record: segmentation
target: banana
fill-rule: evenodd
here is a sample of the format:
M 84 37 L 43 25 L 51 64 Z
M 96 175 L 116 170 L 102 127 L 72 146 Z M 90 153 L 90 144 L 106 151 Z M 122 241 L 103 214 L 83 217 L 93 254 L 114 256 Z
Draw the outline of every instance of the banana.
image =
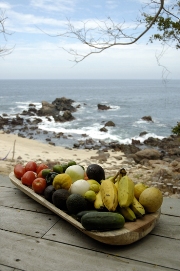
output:
M 132 204 L 130 206 L 133 211 L 137 217 L 141 217 L 145 215 L 145 210 L 144 208 L 134 196 Z
M 127 208 L 122 207 L 124 208 L 120 208 L 119 212 L 122 214 L 125 219 L 126 220 L 131 221 L 135 221 L 136 219 L 136 215 L 135 214 L 130 207 L 125 207 Z
M 122 177 L 126 175 L 126 170 L 123 168 L 121 169 L 120 170 L 116 175 L 115 178 L 116 176 L 115 181 L 115 185 L 118 191 L 119 182 Z
M 118 199 L 120 207 L 129 207 L 133 200 L 134 196 L 134 184 L 132 180 L 126 175 L 120 179 L 118 186 Z
M 94 202 L 94 208 L 98 210 L 100 210 L 104 208 L 104 205 L 102 199 L 100 189 L 99 191 L 96 195 L 96 198 Z
M 111 180 L 111 178 L 104 180 L 101 184 L 100 190 L 103 203 L 106 208 L 110 211 L 115 211 L 118 205 L 118 195 L 117 190 L 114 183 Z

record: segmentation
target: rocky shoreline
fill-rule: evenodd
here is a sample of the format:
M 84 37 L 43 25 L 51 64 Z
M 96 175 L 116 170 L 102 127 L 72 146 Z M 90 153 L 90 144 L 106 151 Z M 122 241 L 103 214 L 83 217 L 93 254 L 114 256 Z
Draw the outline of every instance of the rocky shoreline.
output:
M 97 156 L 93 158 L 99 163 L 107 161 L 109 149 L 110 150 L 116 153 L 123 152 L 129 165 L 129 172 L 132 176 L 135 168 L 136 168 L 136 179 L 140 178 L 145 182 L 160 187 L 164 193 L 180 195 L 180 136 L 170 135 L 169 137 L 161 139 L 150 137 L 142 143 L 137 140 L 132 140 L 131 144 L 120 144 L 117 142 L 112 142 L 108 143 L 101 140 L 96 141 L 86 135 L 82 135 L 84 139 L 73 144 L 73 149 L 80 149 L 97 150 Z M 57 140 L 62 137 L 67 140 L 69 139 L 73 140 L 69 134 L 69 136 L 62 133 L 54 133 L 42 130 L 38 128 L 38 124 L 42 122 L 41 116 L 46 117 L 50 122 L 52 117 L 57 122 L 62 122 L 71 121 L 74 119 L 73 114 L 78 109 L 80 105 L 74 107 L 72 106 L 73 100 L 62 97 L 57 99 L 51 103 L 46 102 L 42 102 L 42 106 L 38 111 L 34 104 L 29 104 L 29 109 L 18 114 L 13 118 L 4 113 L 0 118 L 0 129 L 7 134 L 18 134 L 19 137 L 25 137 L 30 139 L 34 139 L 35 134 L 39 134 L 39 138 L 42 135 L 47 143 L 54 146 L 53 138 Z M 106 132 L 107 127 L 115 124 L 111 121 L 107 121 L 104 126 L 102 131 Z M 99 110 L 108 110 L 110 107 L 97 104 Z M 152 121 L 151 116 L 145 116 L 143 120 Z M 143 176 L 140 172 L 142 169 L 148 173 Z

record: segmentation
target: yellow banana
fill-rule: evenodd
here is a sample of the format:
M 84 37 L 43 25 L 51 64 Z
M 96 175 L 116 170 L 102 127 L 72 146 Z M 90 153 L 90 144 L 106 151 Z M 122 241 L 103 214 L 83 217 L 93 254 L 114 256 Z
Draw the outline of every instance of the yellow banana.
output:
M 118 185 L 118 199 L 120 207 L 129 207 L 133 200 L 134 196 L 134 184 L 132 180 L 126 175 L 121 178 Z
M 130 221 L 135 221 L 136 219 L 136 215 L 135 214 L 130 207 L 125 207 L 127 208 L 122 207 L 124 208 L 120 208 L 119 212 L 122 214 L 125 219 L 125 220 Z
M 96 198 L 94 202 L 94 208 L 98 210 L 100 210 L 104 208 L 104 206 L 101 195 L 101 194 L 100 190 L 96 195 Z
M 100 190 L 103 203 L 106 208 L 110 211 L 115 211 L 118 205 L 118 197 L 117 190 L 114 183 L 109 179 L 105 179 L 101 184 Z
M 130 207 L 131 207 L 131 208 L 137 217 L 141 217 L 145 215 L 145 210 L 144 208 L 134 196 L 133 201 Z
M 115 180 L 115 185 L 118 191 L 119 182 L 122 177 L 126 175 L 126 170 L 123 168 L 122 168 L 115 177 L 116 177 Z

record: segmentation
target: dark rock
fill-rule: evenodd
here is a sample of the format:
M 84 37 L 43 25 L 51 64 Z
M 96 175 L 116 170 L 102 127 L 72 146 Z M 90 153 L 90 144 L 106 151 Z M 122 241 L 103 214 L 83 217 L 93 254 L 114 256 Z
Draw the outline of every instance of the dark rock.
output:
M 144 140 L 144 144 L 152 146 L 158 146 L 158 145 L 160 141 L 160 139 L 151 137 L 147 138 L 149 139 Z
M 142 117 L 142 120 L 148 121 L 149 122 L 153 122 L 152 117 L 150 116 L 146 116 Z
M 104 105 L 100 104 L 96 105 L 98 106 L 98 110 L 107 110 L 112 108 L 109 106 Z
M 136 140 L 132 139 L 132 143 L 133 145 L 140 144 L 141 144 L 140 141 L 141 140 Z
M 20 125 L 21 127 L 23 125 L 24 119 L 20 117 L 19 116 L 18 114 L 16 117 L 17 118 L 12 119 L 11 124 L 12 125 L 16 126 Z
M 99 129 L 101 132 L 107 132 L 109 130 L 104 127 L 103 127 Z
M 51 142 L 49 142 L 49 144 L 55 146 L 55 143 Z
M 142 132 L 138 135 L 141 136 L 141 137 L 147 134 L 147 132 L 145 131 Z
M 65 121 L 71 121 L 75 119 L 72 115 L 70 111 L 68 110 L 67 110 L 63 113 L 63 117 Z
M 75 100 L 64 98 L 66 97 L 61 97 L 63 98 L 56 98 L 52 103 L 52 105 L 54 105 L 57 111 L 65 111 L 67 110 L 71 112 L 75 112 L 76 110 L 76 108 L 72 106 L 72 104 L 74 101 Z
M 56 109 L 55 105 L 49 103 L 45 101 L 42 102 L 42 107 L 37 111 L 37 115 L 40 116 L 53 116 L 57 114 L 59 114 L 59 110 Z
M 140 163 L 140 161 L 144 159 L 153 160 L 157 160 L 162 158 L 162 157 L 161 153 L 157 150 L 153 149 L 143 149 L 145 150 L 141 150 L 137 152 L 136 153 L 131 155 L 131 156 L 134 160 L 136 163 Z
M 4 118 L 0 116 L 0 129 L 2 129 L 4 125 L 8 125 L 9 121 L 9 119 L 8 118 Z
M 34 119 L 31 123 L 33 125 L 35 125 L 42 122 L 42 119 L 38 118 Z
M 105 123 L 105 126 L 115 126 L 115 123 L 113 121 L 109 121 Z

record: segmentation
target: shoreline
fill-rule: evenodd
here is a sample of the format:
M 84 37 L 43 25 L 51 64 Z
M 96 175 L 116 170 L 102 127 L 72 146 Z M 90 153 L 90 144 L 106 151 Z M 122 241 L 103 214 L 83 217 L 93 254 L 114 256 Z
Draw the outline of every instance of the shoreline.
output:
M 8 175 L 12 171 L 15 164 L 20 163 L 24 164 L 29 161 L 34 161 L 38 163 L 42 162 L 51 164 L 56 163 L 62 163 L 67 162 L 71 160 L 75 160 L 77 164 L 80 164 L 85 167 L 92 163 L 98 163 L 102 165 L 106 169 L 107 173 L 115 174 L 124 162 L 126 158 L 123 152 L 119 152 L 117 153 L 109 150 L 107 153 L 100 153 L 96 150 L 80 149 L 60 147 L 61 146 L 55 146 L 32 139 L 23 138 L 13 134 L 7 134 L 2 131 L 0 133 L 0 147 L 1 151 L 0 160 L 0 174 Z

